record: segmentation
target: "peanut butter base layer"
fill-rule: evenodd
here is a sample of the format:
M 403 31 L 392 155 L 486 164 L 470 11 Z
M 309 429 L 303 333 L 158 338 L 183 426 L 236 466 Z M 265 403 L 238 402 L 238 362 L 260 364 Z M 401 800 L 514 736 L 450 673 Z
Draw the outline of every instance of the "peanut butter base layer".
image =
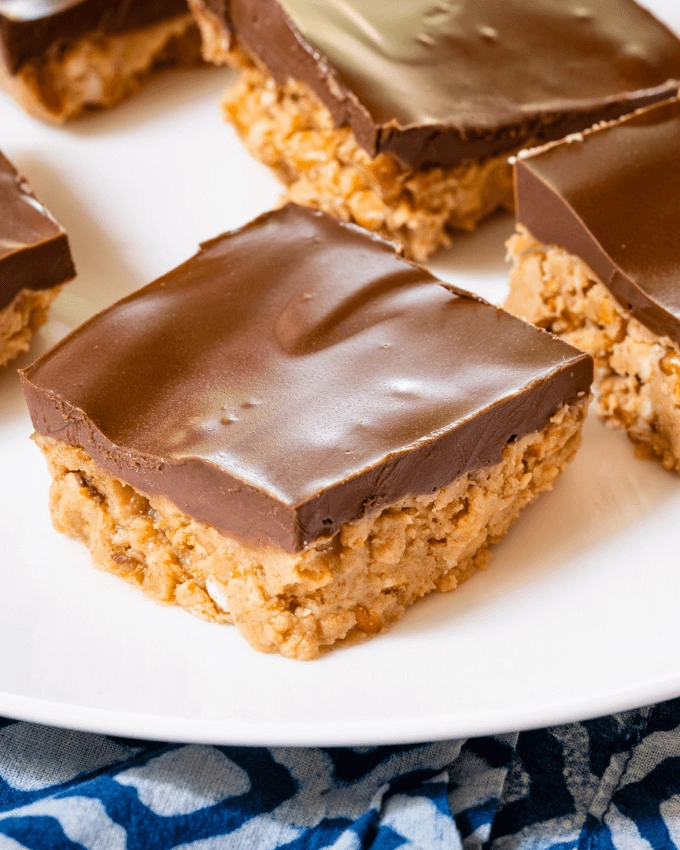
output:
M 424 171 L 411 169 L 391 154 L 380 154 L 373 159 L 357 142 L 350 127 L 336 128 L 329 111 L 305 84 L 292 80 L 278 86 L 266 70 L 252 64 L 238 48 L 227 50 L 208 22 L 202 26 L 204 58 L 217 64 L 227 64 L 241 69 L 240 78 L 223 100 L 223 110 L 252 154 L 274 170 L 287 187 L 281 202 L 289 201 L 322 210 L 346 222 L 354 222 L 401 245 L 407 257 L 423 263 L 436 250 L 451 243 L 451 230 L 472 231 L 481 220 L 500 208 L 513 209 L 512 175 L 507 154 L 480 162 L 469 162 L 451 169 L 434 168 Z
M 29 348 L 31 339 L 40 327 L 47 321 L 49 308 L 53 301 L 61 291 L 61 287 L 55 287 L 45 290 L 22 290 L 17 294 L 9 305 L 0 311 L 0 368 Z
M 626 430 L 640 457 L 658 457 L 666 469 L 680 471 L 680 347 L 667 337 L 659 337 L 638 321 L 624 308 L 584 262 L 561 248 L 539 244 L 524 227 L 508 241 L 509 256 L 514 260 L 510 292 L 505 308 L 511 313 L 551 332 L 594 357 L 596 370 L 594 386 L 599 414 L 609 427 Z
M 85 451 L 40 435 L 34 438 L 45 454 L 52 477 L 50 508 L 55 529 L 87 543 L 96 565 L 135 584 L 156 601 L 178 604 L 201 619 L 234 624 L 253 648 L 302 660 L 314 659 L 333 646 L 361 641 L 385 631 L 402 617 L 407 607 L 431 591 L 450 591 L 491 560 L 489 546 L 500 541 L 525 506 L 553 484 L 577 450 L 589 399 L 584 399 L 561 409 L 543 431 L 535 432 L 505 447 L 500 463 L 462 476 L 450 485 L 426 496 L 409 497 L 357 521 L 345 523 L 334 538 L 320 541 L 295 556 L 277 549 L 251 547 L 185 515 L 165 497 L 147 497 L 103 471 Z
M 41 59 L 28 61 L 13 75 L 0 62 L 0 83 L 30 115 L 55 123 L 61 123 L 90 108 L 111 107 L 133 93 L 159 68 L 171 65 L 192 65 L 200 62 L 200 36 L 191 15 L 186 14 L 130 32 L 112 35 L 97 33 L 84 36 L 68 46 L 56 45 Z

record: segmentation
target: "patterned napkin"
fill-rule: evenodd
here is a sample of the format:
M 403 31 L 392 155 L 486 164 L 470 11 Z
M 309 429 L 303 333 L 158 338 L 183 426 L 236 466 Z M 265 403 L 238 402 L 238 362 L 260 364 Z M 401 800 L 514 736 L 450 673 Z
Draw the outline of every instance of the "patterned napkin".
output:
M 457 850 L 509 850 L 515 848 L 574 850 L 644 850 L 680 847 L 680 700 L 572 725 L 508 735 L 410 746 L 343 749 L 252 748 L 152 743 L 67 731 L 0 719 L 0 850 L 161 850 L 168 847 L 189 850 L 322 850 Z

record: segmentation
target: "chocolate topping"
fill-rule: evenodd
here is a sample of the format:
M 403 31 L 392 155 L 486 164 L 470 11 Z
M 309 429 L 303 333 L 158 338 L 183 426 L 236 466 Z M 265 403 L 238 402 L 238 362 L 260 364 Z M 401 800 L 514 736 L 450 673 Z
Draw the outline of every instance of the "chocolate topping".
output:
M 584 260 L 623 306 L 652 331 L 680 343 L 680 240 L 677 233 L 680 220 L 680 101 L 676 100 L 644 110 L 610 126 L 589 131 L 579 140 L 553 145 L 516 162 L 517 219 L 543 244 L 560 246 Z
M 66 233 L 39 202 L 9 161 L 0 152 L 0 309 L 5 308 L 22 289 L 49 289 L 75 277 L 75 270 L 71 256 Z
M 0 0 L 0 44 L 6 64 L 12 74 L 27 60 L 41 57 L 54 43 L 66 43 L 87 33 L 98 32 L 113 34 L 136 29 L 187 12 L 187 0 L 99 0 Z
M 165 494 L 183 511 L 245 541 L 297 551 L 373 507 L 445 486 L 466 471 L 497 462 L 507 441 L 543 427 L 563 404 L 589 390 L 593 363 L 588 356 L 468 294 L 439 283 L 429 272 L 398 257 L 389 243 L 318 212 L 291 205 L 208 242 L 186 263 L 90 320 L 22 373 L 35 431 L 86 449 L 102 467 L 147 494 Z
M 415 167 L 454 166 L 464 160 L 479 160 L 522 147 L 529 141 L 557 139 L 602 120 L 609 120 L 668 96 L 680 79 L 680 40 L 632 0 L 446 0 L 407 0 L 395 3 L 378 0 L 197 0 L 227 33 L 234 32 L 246 49 L 264 63 L 279 83 L 293 77 L 309 85 L 330 110 L 337 125 L 350 124 L 360 144 L 371 154 L 390 150 Z

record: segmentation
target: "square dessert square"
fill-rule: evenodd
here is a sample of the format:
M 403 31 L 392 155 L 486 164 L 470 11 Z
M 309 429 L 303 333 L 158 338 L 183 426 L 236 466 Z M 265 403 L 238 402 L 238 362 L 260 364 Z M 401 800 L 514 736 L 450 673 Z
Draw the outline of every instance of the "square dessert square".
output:
M 510 257 L 515 261 L 506 309 L 554 333 L 595 357 L 598 410 L 608 426 L 625 429 L 642 457 L 657 456 L 666 468 L 680 470 L 680 242 L 677 233 L 680 220 L 680 101 L 674 100 L 642 111 L 559 144 L 551 145 L 517 158 L 516 171 L 518 233 L 509 242 Z
M 197 63 L 200 59 L 200 38 L 195 24 L 187 8 L 186 0 L 63 0 L 0 0 L 0 84 L 30 113 L 44 120 L 61 123 L 90 107 L 109 107 L 135 91 L 154 70 L 167 65 Z
M 31 191 L 24 179 L 0 152 L 0 367 L 27 349 L 32 336 L 46 320 L 49 307 L 60 291 L 61 285 L 76 276 L 66 233 Z
M 582 5 L 553 0 L 471 0 L 436 3 L 407 0 L 398 4 L 367 0 L 320 3 L 313 0 L 189 0 L 202 31 L 206 60 L 242 67 L 240 80 L 224 101 L 225 113 L 254 155 L 273 168 L 288 186 L 285 198 L 360 224 L 401 244 L 409 257 L 421 261 L 450 240 L 451 230 L 472 230 L 480 220 L 500 207 L 512 208 L 512 183 L 508 155 L 528 145 L 559 138 L 669 96 L 680 80 L 680 40 L 633 0 L 594 0 Z
M 56 528 L 88 543 L 97 564 L 124 577 L 158 600 L 177 603 L 208 620 L 233 622 L 254 648 L 302 659 L 313 658 L 334 645 L 364 639 L 388 629 L 415 600 L 434 590 L 450 590 L 489 560 L 489 546 L 500 539 L 525 505 L 550 486 L 577 450 L 592 377 L 592 358 L 477 298 L 442 283 L 424 269 L 401 258 L 385 240 L 309 208 L 290 205 L 209 242 L 188 262 L 91 319 L 22 373 L 36 436 L 52 472 L 51 511 Z

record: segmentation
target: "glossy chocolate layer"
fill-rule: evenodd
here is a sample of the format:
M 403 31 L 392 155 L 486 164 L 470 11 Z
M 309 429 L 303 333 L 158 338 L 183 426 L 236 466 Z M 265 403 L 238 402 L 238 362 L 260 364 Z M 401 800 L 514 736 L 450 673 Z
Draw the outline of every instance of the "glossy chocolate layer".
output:
M 227 32 L 233 30 L 242 44 L 265 64 L 280 83 L 291 77 L 309 84 L 332 113 L 337 124 L 350 123 L 360 144 L 370 152 L 391 151 L 418 168 L 430 165 L 453 166 L 466 159 L 482 159 L 524 146 L 529 141 L 557 139 L 605 119 L 612 119 L 667 96 L 680 79 L 680 41 L 654 17 L 631 0 L 402 0 L 325 0 L 199 0 Z
M 87 33 L 100 32 L 112 34 L 131 30 L 148 25 L 167 18 L 187 12 L 187 0 L 106 0 L 0 0 L 0 46 L 7 66 L 12 74 L 28 59 L 41 57 L 52 44 L 68 42 Z
M 517 219 L 543 244 L 560 246 L 584 260 L 624 307 L 654 332 L 680 342 L 680 101 L 675 100 L 642 111 L 611 126 L 587 133 L 579 140 L 557 144 L 516 162 Z
M 75 277 L 75 270 L 70 252 L 66 233 L 33 194 L 25 181 L 6 158 L 0 152 L 0 309 L 5 308 L 22 289 L 49 289 Z
M 398 257 L 389 243 L 318 212 L 291 205 L 205 244 L 193 259 L 90 320 L 22 374 L 35 430 L 87 450 L 104 468 L 148 494 L 164 493 L 185 512 L 245 541 L 297 551 L 373 507 L 444 486 L 469 469 L 497 462 L 507 440 L 544 427 L 556 410 L 590 388 L 593 364 L 588 356 L 481 301 L 437 282 L 427 271 Z

